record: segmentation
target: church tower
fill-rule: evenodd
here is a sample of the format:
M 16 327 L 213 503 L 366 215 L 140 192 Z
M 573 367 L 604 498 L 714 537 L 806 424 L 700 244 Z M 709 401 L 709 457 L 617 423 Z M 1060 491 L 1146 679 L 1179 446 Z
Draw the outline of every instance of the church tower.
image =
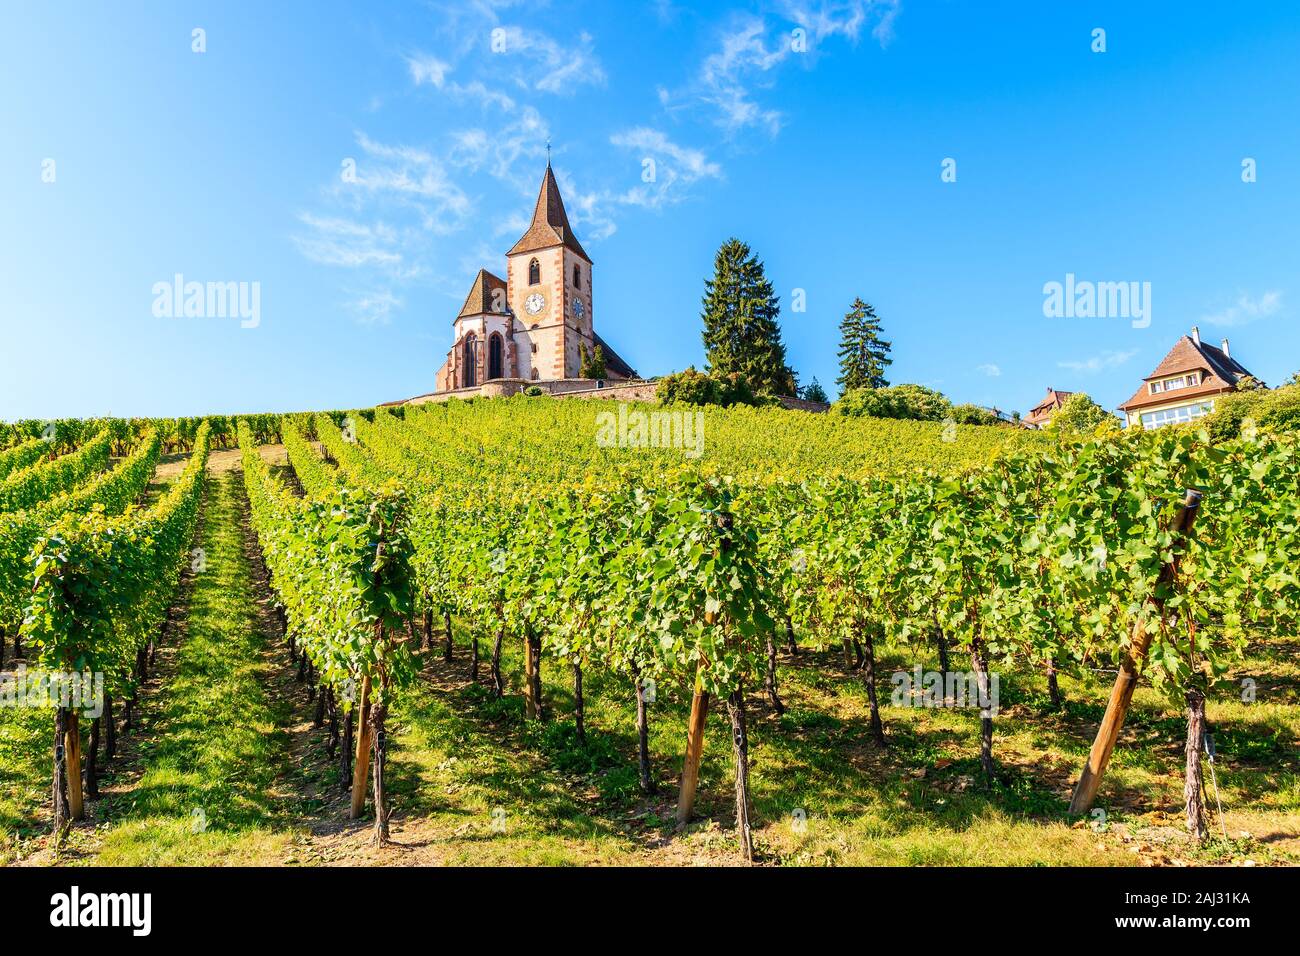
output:
M 519 354 L 519 373 L 522 378 L 548 380 L 580 377 L 580 344 L 590 352 L 594 347 L 592 312 L 592 263 L 571 228 L 554 174 L 548 161 L 530 226 L 508 253 L 507 281 L 510 306 L 522 333 Z
M 437 393 L 480 388 L 496 379 L 510 380 L 517 391 L 530 382 L 553 382 L 581 377 L 581 348 L 592 354 L 599 346 L 605 359 L 605 378 L 619 380 L 635 379 L 638 375 L 594 330 L 592 310 L 593 301 L 592 264 L 570 225 L 555 176 L 548 160 L 530 227 L 508 252 L 505 280 L 485 269 L 480 270 L 454 323 L 453 345 L 435 378 Z

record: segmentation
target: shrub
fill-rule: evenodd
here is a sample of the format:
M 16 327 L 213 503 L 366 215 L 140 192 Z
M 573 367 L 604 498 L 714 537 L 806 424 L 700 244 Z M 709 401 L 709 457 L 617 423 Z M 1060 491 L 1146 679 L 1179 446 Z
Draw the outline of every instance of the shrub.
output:
M 1000 420 L 994 413 L 983 407 L 968 403 L 953 406 L 950 413 L 952 419 L 958 424 L 990 426 L 1000 424 Z
M 541 396 L 545 394 L 544 390 L 539 385 L 530 385 L 524 389 L 523 394 L 526 396 L 532 397 Z
M 1238 437 L 1246 420 L 1254 421 L 1257 425 L 1283 430 L 1294 430 L 1300 427 L 1300 385 L 1287 385 L 1273 390 L 1263 389 L 1232 393 L 1217 397 L 1215 411 L 1203 420 L 1214 442 L 1223 441 Z
M 1099 427 L 1108 423 L 1118 426 L 1118 419 L 1083 392 L 1076 392 L 1066 399 L 1059 410 L 1052 417 L 1049 428 L 1054 431 L 1066 433 L 1090 433 Z
M 832 407 L 832 411 L 838 414 L 853 417 L 866 416 L 873 417 L 929 421 L 942 421 L 953 414 L 953 406 L 949 399 L 940 392 L 916 384 L 904 384 L 880 389 L 862 388 L 848 390 Z
M 739 372 L 715 377 L 697 370 L 692 366 L 681 372 L 668 375 L 661 379 L 657 386 L 656 395 L 664 404 L 711 405 L 729 406 L 737 404 L 750 405 L 759 404 L 747 380 Z

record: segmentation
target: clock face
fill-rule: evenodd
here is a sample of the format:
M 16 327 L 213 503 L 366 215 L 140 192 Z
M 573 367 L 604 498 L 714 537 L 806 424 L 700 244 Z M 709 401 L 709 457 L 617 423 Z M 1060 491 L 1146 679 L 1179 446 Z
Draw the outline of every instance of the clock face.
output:
M 524 305 L 527 312 L 532 315 L 536 315 L 542 311 L 545 307 L 546 303 L 545 297 L 540 293 L 531 293 L 525 300 Z
M 585 310 L 583 302 L 577 299 L 574 299 L 572 305 L 572 310 L 575 317 L 579 319 L 583 317 Z

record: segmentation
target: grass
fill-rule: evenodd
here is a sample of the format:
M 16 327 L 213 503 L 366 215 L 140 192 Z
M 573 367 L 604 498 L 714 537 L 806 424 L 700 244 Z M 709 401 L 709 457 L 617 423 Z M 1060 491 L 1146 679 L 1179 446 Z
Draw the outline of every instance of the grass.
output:
M 40 816 L 47 794 L 52 768 L 53 716 L 50 710 L 0 707 L 0 866 L 26 854 L 43 831 Z M 7 674 L 13 674 L 6 662 Z
M 281 781 L 289 769 L 289 700 L 267 692 L 276 667 L 268 658 L 272 637 L 257 610 L 250 567 L 242 548 L 240 514 L 243 487 L 237 472 L 208 477 L 205 519 L 200 541 L 207 556 L 207 569 L 193 575 L 187 614 L 160 692 L 147 710 L 152 719 L 137 754 L 143 773 L 128 787 L 107 796 L 95 812 L 103 834 L 94 861 L 103 865 L 222 864 L 252 862 L 284 850 L 295 831 L 298 798 Z
M 448 665 L 434 652 L 417 683 L 401 691 L 390 719 L 389 783 L 394 846 L 371 848 L 367 821 L 349 822 L 336 767 L 323 753 L 324 732 L 310 729 L 304 692 L 292 679 L 285 647 L 258 603 L 260 592 L 241 539 L 243 499 L 239 473 L 218 471 L 210 480 L 202 540 L 209 569 L 191 582 L 183 625 L 163 652 L 157 688 L 145 700 L 146 727 L 127 741 L 131 752 L 74 838 L 72 860 L 111 864 L 699 865 L 736 863 L 729 727 L 722 713 L 710 714 L 695 823 L 679 834 L 672 823 L 690 688 L 660 685 L 650 716 L 650 748 L 659 794 L 639 793 L 632 685 L 626 678 L 592 669 L 586 674 L 587 742 L 575 740 L 569 671 L 548 658 L 543 662 L 548 721 L 523 720 L 521 643 L 507 640 L 503 661 L 508 693 L 498 700 L 488 687 L 487 640 L 479 685 L 469 683 L 466 629 L 457 621 L 456 660 Z M 1064 709 L 1051 709 L 1042 674 L 1003 673 L 994 744 L 998 778 L 986 787 L 979 772 L 977 713 L 968 710 L 885 707 L 887 749 L 870 740 L 865 687 L 837 650 L 782 657 L 778 678 L 788 711 L 779 717 L 756 690 L 749 695 L 753 816 L 760 861 L 774 865 L 1104 865 L 1300 863 L 1300 640 L 1260 640 L 1208 708 L 1218 747 L 1217 781 L 1225 812 L 1223 837 L 1211 790 L 1212 839 L 1197 848 L 1186 841 L 1181 824 L 1184 717 L 1174 705 L 1141 685 L 1096 805 L 1105 815 L 1081 821 L 1065 816 L 1069 793 L 1102 714 L 1111 674 L 1063 674 Z M 40 862 L 48 768 L 48 713 L 0 711 L 0 854 Z M 926 652 L 886 647 L 879 663 L 887 701 L 890 672 L 937 665 Z M 1254 700 L 1236 692 L 1245 678 L 1253 682 Z

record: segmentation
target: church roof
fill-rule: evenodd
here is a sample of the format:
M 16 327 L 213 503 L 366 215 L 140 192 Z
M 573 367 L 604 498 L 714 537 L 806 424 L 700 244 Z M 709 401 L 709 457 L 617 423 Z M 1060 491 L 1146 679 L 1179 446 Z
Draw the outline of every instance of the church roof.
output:
M 484 269 L 479 269 L 469 294 L 457 318 L 488 313 L 499 313 L 494 309 L 492 300 L 494 291 L 499 289 L 501 293 L 501 303 L 505 306 L 506 298 L 507 282 Z M 499 312 L 503 313 L 506 309 L 504 308 Z
M 602 337 L 593 331 L 594 345 L 600 347 L 605 360 L 606 371 L 622 378 L 633 379 L 637 377 L 636 371 L 622 359 Z
M 569 222 L 555 177 L 548 161 L 531 224 L 519 241 L 509 251 L 508 256 L 562 245 L 588 262 L 592 261 L 578 241 Z

